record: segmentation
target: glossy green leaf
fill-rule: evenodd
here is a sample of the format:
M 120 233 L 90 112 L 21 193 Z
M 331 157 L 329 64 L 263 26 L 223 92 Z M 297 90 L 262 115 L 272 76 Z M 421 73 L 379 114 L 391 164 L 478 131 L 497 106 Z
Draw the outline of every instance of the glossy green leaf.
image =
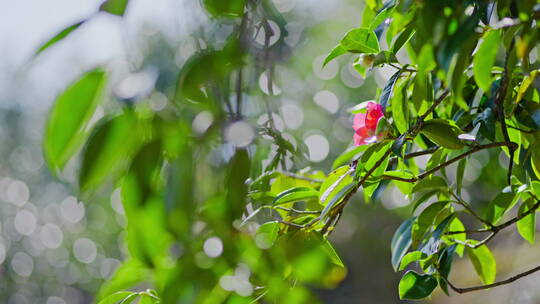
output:
M 296 187 L 291 189 L 284 191 L 277 196 L 276 197 L 273 202 L 273 205 L 277 205 L 306 200 L 318 199 L 319 195 L 319 191 L 312 188 L 306 187 Z
M 385 112 L 393 92 L 393 89 L 402 72 L 402 70 L 400 70 L 393 74 L 384 87 L 379 99 L 379 103 L 382 107 L 383 108 L 383 112 Z
M 422 240 L 424 236 L 429 229 L 432 225 L 435 219 L 441 210 L 447 206 L 448 202 L 446 201 L 440 201 L 442 202 L 437 202 L 430 205 L 423 210 L 418 216 L 412 227 L 412 244 L 413 248 L 417 247 Z
M 412 226 L 415 220 L 415 217 L 410 218 L 401 224 L 394 234 L 391 243 L 391 252 L 392 256 L 391 260 L 393 268 L 397 271 L 402 259 L 406 254 L 412 243 L 411 232 Z
M 48 48 L 62 40 L 78 28 L 84 23 L 87 21 L 83 20 L 69 26 L 65 28 L 47 41 L 43 44 L 40 47 L 36 52 L 35 55 L 39 54 Z
M 463 144 L 461 142 L 458 138 L 458 135 L 462 133 L 457 127 L 441 119 L 433 119 L 425 122 L 421 130 L 422 134 L 435 143 L 439 145 L 448 149 L 459 149 L 463 148 Z
M 402 278 L 399 283 L 399 296 L 401 300 L 408 299 L 413 300 L 422 299 L 428 297 L 437 286 L 437 282 L 436 278 L 430 275 L 425 274 L 421 275 L 413 271 L 408 271 Z
M 95 69 L 85 74 L 57 97 L 47 121 L 45 129 L 44 142 L 44 151 L 45 157 L 51 168 L 56 171 L 62 169 L 67 162 L 82 145 L 87 136 L 87 130 L 88 124 L 102 98 L 102 94 L 106 81 L 105 72 L 100 69 Z
M 481 280 L 485 284 L 490 284 L 494 282 L 496 277 L 496 261 L 494 257 L 489 249 L 485 244 L 475 249 L 468 247 L 466 249 L 469 258 Z M 474 244 L 477 242 L 468 241 L 472 244 Z
M 380 50 L 379 43 L 377 37 L 373 31 L 366 28 L 358 28 L 352 30 L 345 34 L 345 35 L 341 41 L 341 45 L 346 51 L 354 53 L 378 53 Z
M 426 258 L 428 256 L 424 253 L 419 251 L 414 251 L 407 253 L 402 259 L 398 270 L 401 271 L 405 269 L 408 265 L 412 263 Z
M 480 45 L 474 57 L 473 64 L 474 79 L 478 85 L 484 92 L 489 93 L 491 85 L 492 80 L 491 71 L 495 61 L 497 53 L 500 43 L 500 32 L 496 30 L 488 31 L 483 38 L 483 41 Z
M 444 292 L 448 295 L 448 291 L 447 282 L 448 277 L 452 268 L 453 258 L 457 245 L 455 244 L 444 248 L 439 256 L 438 265 L 438 271 L 442 278 L 439 280 L 439 284 Z
M 267 249 L 272 247 L 277 240 L 279 233 L 279 222 L 275 221 L 265 223 L 259 227 L 256 233 L 255 238 L 258 247 L 262 249 Z
M 536 212 L 532 212 L 532 213 L 526 216 L 519 220 L 516 224 L 518 231 L 522 237 L 530 243 L 534 244 L 535 240 L 536 222 Z M 518 213 L 520 216 L 532 208 L 535 204 L 534 199 L 530 198 L 521 204 Z

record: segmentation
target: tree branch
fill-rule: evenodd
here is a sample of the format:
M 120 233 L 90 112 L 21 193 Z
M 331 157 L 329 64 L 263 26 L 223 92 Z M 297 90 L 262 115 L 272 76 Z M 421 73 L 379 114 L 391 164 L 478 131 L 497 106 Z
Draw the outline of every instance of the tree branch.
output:
M 460 294 L 475 291 L 487 289 L 503 285 L 509 284 L 519 279 L 534 273 L 540 271 L 540 266 L 531 269 L 527 271 L 523 272 L 504 280 L 490 284 L 476 286 L 463 288 L 457 287 L 448 280 L 441 276 L 451 288 L 451 289 Z

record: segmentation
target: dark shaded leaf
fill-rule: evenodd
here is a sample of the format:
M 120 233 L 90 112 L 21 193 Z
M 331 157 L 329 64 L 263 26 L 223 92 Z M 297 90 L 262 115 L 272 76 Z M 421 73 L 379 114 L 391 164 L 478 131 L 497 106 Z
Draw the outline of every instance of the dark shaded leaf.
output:
M 402 259 L 405 255 L 412 244 L 411 233 L 412 226 L 416 218 L 417 217 L 410 218 L 401 224 L 394 234 L 392 239 L 391 246 L 391 250 L 392 256 L 391 260 L 394 270 L 397 271 Z

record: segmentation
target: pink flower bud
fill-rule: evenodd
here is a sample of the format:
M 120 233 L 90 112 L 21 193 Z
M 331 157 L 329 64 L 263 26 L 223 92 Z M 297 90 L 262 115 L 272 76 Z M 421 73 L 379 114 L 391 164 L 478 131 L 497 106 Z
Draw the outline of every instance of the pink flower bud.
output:
M 369 144 L 377 141 L 377 136 L 376 131 L 380 118 L 384 116 L 381 105 L 373 102 L 367 102 L 367 109 L 366 113 L 359 113 L 354 116 L 353 127 L 355 132 L 354 137 L 354 141 L 355 145 Z

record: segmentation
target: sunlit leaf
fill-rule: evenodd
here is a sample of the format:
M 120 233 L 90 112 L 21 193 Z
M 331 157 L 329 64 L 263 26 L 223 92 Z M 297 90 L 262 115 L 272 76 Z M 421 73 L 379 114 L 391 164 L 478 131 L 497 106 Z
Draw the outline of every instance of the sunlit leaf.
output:
M 341 45 L 346 51 L 354 53 L 377 53 L 380 49 L 377 37 L 373 31 L 366 28 L 358 28 L 352 30 L 345 34 L 345 35 L 341 41 Z
M 496 261 L 488 247 L 486 245 L 482 245 L 475 249 L 468 247 L 466 249 L 468 255 L 475 269 L 481 280 L 485 284 L 490 284 L 494 282 L 496 277 Z M 472 244 L 474 244 L 477 242 L 472 241 L 468 241 Z
M 436 278 L 430 275 L 425 274 L 421 275 L 413 271 L 409 271 L 401 278 L 399 285 L 399 293 L 400 299 L 412 299 L 410 300 L 422 299 L 429 296 L 433 290 L 437 287 L 437 282 Z
M 500 43 L 500 32 L 495 30 L 486 33 L 480 46 L 474 57 L 473 64 L 474 78 L 479 87 L 485 92 L 488 93 L 491 85 L 492 79 L 491 72 L 497 53 Z
M 323 63 L 323 67 L 325 67 L 328 63 L 329 62 L 335 58 L 347 53 L 347 50 L 340 44 L 339 44 L 327 55 Z
M 53 170 L 57 171 L 63 168 L 67 162 L 84 142 L 87 136 L 87 127 L 89 122 L 102 98 L 102 94 L 106 79 L 105 72 L 100 69 L 95 69 L 85 74 L 57 97 L 47 121 L 45 130 L 44 141 L 44 151 L 47 161 Z
M 522 237 L 530 243 L 534 244 L 535 240 L 536 222 L 536 212 L 532 212 L 532 213 L 526 216 L 519 220 L 516 224 L 518 231 Z M 534 199 L 530 198 L 521 204 L 518 214 L 521 215 L 531 209 L 535 204 Z

